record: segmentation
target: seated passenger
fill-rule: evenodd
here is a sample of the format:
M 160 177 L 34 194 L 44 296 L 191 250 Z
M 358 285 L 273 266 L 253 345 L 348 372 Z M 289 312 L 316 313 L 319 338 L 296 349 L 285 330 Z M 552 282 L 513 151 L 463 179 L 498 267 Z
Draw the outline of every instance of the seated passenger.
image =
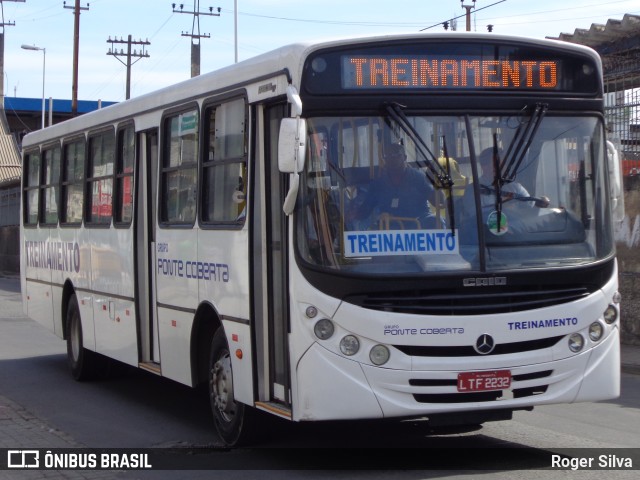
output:
M 437 159 L 439 164 L 443 168 L 445 172 L 449 169 L 451 180 L 452 178 L 453 184 L 452 191 L 454 198 L 461 198 L 464 194 L 467 183 L 467 179 L 461 172 L 458 162 L 453 158 L 449 157 L 448 159 L 442 156 Z M 448 199 L 449 193 L 449 189 L 446 188 L 439 185 L 438 188 L 442 189 Z

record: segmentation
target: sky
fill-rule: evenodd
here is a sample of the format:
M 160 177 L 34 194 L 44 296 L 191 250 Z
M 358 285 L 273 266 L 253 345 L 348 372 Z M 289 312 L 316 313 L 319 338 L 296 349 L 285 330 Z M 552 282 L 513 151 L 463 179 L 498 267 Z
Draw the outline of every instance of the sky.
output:
M 182 0 L 183 12 L 220 10 L 220 16 L 199 15 L 199 33 L 210 37 L 201 39 L 201 74 L 234 64 L 237 50 L 238 61 L 242 61 L 290 43 L 343 36 L 443 31 L 442 22 L 458 16 L 457 29 L 463 31 L 466 25 L 461 0 L 196 0 Z M 78 100 L 123 101 L 126 97 L 126 67 L 117 59 L 126 60 L 106 53 L 112 45 L 106 40 L 131 35 L 133 40 L 149 41 L 148 58 L 141 58 L 131 67 L 131 97 L 137 96 L 188 79 L 191 74 L 191 38 L 183 35 L 198 31 L 193 14 L 173 12 L 172 1 L 158 0 L 81 0 Z M 73 11 L 74 0 L 54 0 L 0 1 L 4 18 L 4 95 L 42 99 L 43 81 L 43 56 L 45 63 L 45 98 L 72 99 L 74 18 Z M 494 33 L 539 38 L 574 32 L 576 28 L 589 29 L 592 23 L 605 24 L 608 19 L 621 19 L 626 14 L 640 15 L 640 0 L 477 0 L 472 15 L 472 31 L 484 32 L 491 23 Z M 46 53 L 20 48 L 24 44 L 46 49 Z M 237 6 L 237 30 L 233 25 Z M 464 0 L 464 4 L 473 5 L 472 0 Z M 199 9 L 193 7 L 199 1 Z

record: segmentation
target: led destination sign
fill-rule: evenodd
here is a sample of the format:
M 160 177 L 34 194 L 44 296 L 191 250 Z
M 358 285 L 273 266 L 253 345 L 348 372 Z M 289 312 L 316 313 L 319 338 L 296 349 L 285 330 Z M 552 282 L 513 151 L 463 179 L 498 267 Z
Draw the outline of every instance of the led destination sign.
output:
M 396 89 L 429 88 L 451 88 L 541 90 L 554 90 L 558 88 L 560 67 L 558 60 L 488 60 L 448 57 L 430 58 L 426 56 L 403 56 L 387 55 L 383 56 L 346 55 L 342 56 L 342 88 L 347 89 L 367 89 L 392 88 Z
M 597 55 L 582 51 L 571 51 L 556 46 L 501 42 L 455 42 L 429 41 L 425 40 L 409 43 L 355 45 L 316 51 L 310 55 L 305 64 L 302 82 L 304 92 L 314 95 L 348 95 L 393 94 L 404 92 L 408 94 L 440 94 L 464 92 L 481 92 L 539 94 L 566 94 L 572 96 L 592 96 L 601 95 L 601 69 Z

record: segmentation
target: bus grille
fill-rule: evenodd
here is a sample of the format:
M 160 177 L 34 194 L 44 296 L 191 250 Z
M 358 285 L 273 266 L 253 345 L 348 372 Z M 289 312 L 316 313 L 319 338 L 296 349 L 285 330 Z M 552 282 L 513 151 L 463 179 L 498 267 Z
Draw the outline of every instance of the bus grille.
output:
M 586 287 L 580 286 L 570 288 L 554 289 L 532 287 L 524 289 L 514 289 L 504 288 L 499 291 L 492 290 L 488 291 L 478 288 L 473 291 L 463 290 L 441 292 L 430 290 L 413 290 L 397 292 L 380 292 L 376 293 L 350 296 L 343 300 L 367 309 L 398 313 L 428 315 L 472 315 L 508 313 L 553 306 L 578 300 L 587 296 L 592 292 Z
M 555 336 L 535 340 L 497 344 L 492 352 L 487 355 L 483 355 L 477 352 L 472 345 L 454 346 L 424 346 L 402 345 L 394 345 L 394 347 L 409 356 L 424 357 L 460 357 L 483 356 L 500 355 L 525 352 L 549 348 L 558 343 L 565 336 Z

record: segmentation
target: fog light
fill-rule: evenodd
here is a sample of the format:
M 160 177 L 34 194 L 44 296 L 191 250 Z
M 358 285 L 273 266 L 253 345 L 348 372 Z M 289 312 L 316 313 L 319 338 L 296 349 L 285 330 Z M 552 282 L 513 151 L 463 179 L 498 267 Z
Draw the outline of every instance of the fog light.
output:
M 321 340 L 326 340 L 330 338 L 334 332 L 334 325 L 330 320 L 326 319 L 322 319 L 315 323 L 314 332 L 317 337 Z
M 621 294 L 619 292 L 615 292 L 612 298 L 612 301 L 617 304 L 618 304 L 621 302 L 622 298 Z
M 604 328 L 602 324 L 598 322 L 595 322 L 590 325 L 589 330 L 589 336 L 592 341 L 597 342 L 601 339 L 604 333 Z
M 373 347 L 370 352 L 369 357 L 372 363 L 379 366 L 385 364 L 389 360 L 390 356 L 390 351 L 386 346 L 378 344 Z
M 618 312 L 616 308 L 612 305 L 609 305 L 606 309 L 603 314 L 604 319 L 607 324 L 611 324 L 615 322 L 618 318 Z
M 308 306 L 306 309 L 305 313 L 308 318 L 315 318 L 318 312 L 316 307 L 314 306 Z
M 360 346 L 358 339 L 352 335 L 344 336 L 340 342 L 340 349 L 343 354 L 349 356 L 355 355 L 358 351 Z
M 576 353 L 582 350 L 584 346 L 584 339 L 581 334 L 575 333 L 570 335 L 568 344 L 571 351 L 575 353 Z

